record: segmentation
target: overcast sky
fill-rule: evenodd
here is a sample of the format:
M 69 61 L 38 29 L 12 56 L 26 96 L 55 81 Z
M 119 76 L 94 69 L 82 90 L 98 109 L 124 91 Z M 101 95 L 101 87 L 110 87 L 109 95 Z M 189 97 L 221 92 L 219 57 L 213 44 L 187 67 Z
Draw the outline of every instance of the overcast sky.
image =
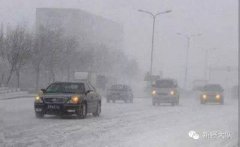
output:
M 152 21 L 151 17 L 143 13 L 137 12 L 138 8 L 150 11 L 154 13 L 172 9 L 172 13 L 161 15 L 156 19 L 156 31 L 154 57 L 154 72 L 157 73 L 161 70 L 164 71 L 164 75 L 177 78 L 181 80 L 183 76 L 185 63 L 185 54 L 187 42 L 185 38 L 176 35 L 178 32 L 186 34 L 202 33 L 202 37 L 196 37 L 191 40 L 190 52 L 190 56 L 189 60 L 191 69 L 190 74 L 192 78 L 203 78 L 204 74 L 204 54 L 206 49 L 217 48 L 214 50 L 210 51 L 209 60 L 209 64 L 214 65 L 223 66 L 230 65 L 237 66 L 238 28 L 237 22 L 238 6 L 237 0 L 0 0 L 0 22 L 13 24 L 22 23 L 33 26 L 35 19 L 35 8 L 40 7 L 78 8 L 96 14 L 123 24 L 125 36 L 124 49 L 130 58 L 136 58 L 142 70 L 145 71 L 149 70 L 150 60 L 151 39 L 152 27 Z

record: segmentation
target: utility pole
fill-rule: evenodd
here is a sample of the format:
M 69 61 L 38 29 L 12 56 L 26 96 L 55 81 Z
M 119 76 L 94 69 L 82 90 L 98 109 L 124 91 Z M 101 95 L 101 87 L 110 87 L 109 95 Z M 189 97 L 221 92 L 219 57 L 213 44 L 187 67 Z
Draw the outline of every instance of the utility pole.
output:
M 206 49 L 205 52 L 205 65 L 204 74 L 205 80 L 210 80 L 211 71 L 209 69 L 209 78 L 207 72 L 208 72 L 209 66 L 209 52 L 215 50 L 216 50 L 216 48 L 212 48 L 210 49 Z
M 154 14 L 151 12 L 143 10 L 137 10 L 140 12 L 146 13 L 147 14 L 151 16 L 152 16 L 153 20 L 152 36 L 152 40 L 151 53 L 151 58 L 150 69 L 150 73 L 149 71 L 150 75 L 151 76 L 152 76 L 152 72 L 153 62 L 153 57 L 154 43 L 155 29 L 155 25 L 156 17 L 160 15 L 160 14 L 164 14 L 169 13 L 172 11 L 170 10 L 169 10 L 161 12 Z
M 182 36 L 185 38 L 186 38 L 187 42 L 186 54 L 185 59 L 185 65 L 184 80 L 184 86 L 185 90 L 187 88 L 188 74 L 188 68 L 189 60 L 188 62 L 189 58 L 189 52 L 191 40 L 191 38 L 200 36 L 203 34 L 194 34 L 188 35 L 180 33 L 177 33 L 177 35 Z

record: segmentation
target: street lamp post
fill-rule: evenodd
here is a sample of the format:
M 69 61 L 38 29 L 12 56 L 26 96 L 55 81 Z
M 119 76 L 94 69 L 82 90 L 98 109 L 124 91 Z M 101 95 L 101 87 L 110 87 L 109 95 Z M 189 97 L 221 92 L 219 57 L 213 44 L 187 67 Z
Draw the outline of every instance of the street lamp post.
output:
M 210 80 L 210 70 L 209 73 L 209 77 L 206 76 L 208 76 L 207 71 L 209 68 L 209 52 L 217 49 L 215 48 L 209 48 L 211 49 L 206 49 L 205 52 L 205 73 L 204 71 L 205 80 Z
M 150 15 L 151 17 L 152 15 L 153 21 L 152 36 L 152 43 L 151 52 L 151 56 L 150 71 L 150 76 L 152 76 L 152 72 L 153 62 L 153 57 L 154 43 L 154 39 L 155 33 L 154 35 L 155 29 L 155 21 L 157 16 L 161 14 L 171 13 L 170 12 L 172 11 L 170 10 L 169 10 L 161 12 L 154 14 L 151 12 L 143 10 L 139 10 L 137 11 L 142 12 Z
M 188 78 L 188 66 L 189 60 L 188 62 L 189 58 L 189 52 L 191 40 L 192 37 L 197 37 L 202 35 L 200 34 L 195 34 L 187 35 L 180 33 L 178 33 L 176 34 L 182 36 L 187 39 L 187 45 L 186 52 L 185 61 L 185 65 L 184 80 L 184 87 L 186 90 Z

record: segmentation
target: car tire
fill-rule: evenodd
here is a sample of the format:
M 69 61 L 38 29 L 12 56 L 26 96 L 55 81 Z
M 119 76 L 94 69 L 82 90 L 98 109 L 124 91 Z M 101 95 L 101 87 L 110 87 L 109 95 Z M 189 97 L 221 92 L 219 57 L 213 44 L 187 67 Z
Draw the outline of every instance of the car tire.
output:
M 152 105 L 155 106 L 157 104 L 154 102 L 152 102 Z
M 174 104 L 179 105 L 179 101 L 178 101 Z
M 175 101 L 175 105 L 179 105 L 179 98 Z
M 86 119 L 87 113 L 87 107 L 86 103 L 82 103 L 80 107 L 79 108 L 78 112 L 77 113 L 78 118 L 84 119 L 85 117 Z
M 35 112 L 36 119 L 37 118 L 43 118 L 44 116 L 44 114 L 43 113 Z
M 133 103 L 133 99 L 130 99 L 130 103 Z
M 111 102 L 110 101 L 110 99 L 107 99 L 107 103 Z
M 115 100 L 112 100 L 113 103 L 115 103 Z
M 224 105 L 224 100 L 221 100 L 220 104 L 223 105 Z
M 93 116 L 97 117 L 100 116 L 101 110 L 101 106 L 100 101 L 97 105 L 96 112 L 93 113 Z

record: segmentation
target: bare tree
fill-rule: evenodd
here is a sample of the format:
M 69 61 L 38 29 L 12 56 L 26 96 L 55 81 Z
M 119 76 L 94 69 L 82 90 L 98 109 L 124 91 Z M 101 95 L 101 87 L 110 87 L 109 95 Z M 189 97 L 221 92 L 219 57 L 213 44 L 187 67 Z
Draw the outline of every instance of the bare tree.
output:
M 5 68 L 3 68 L 5 64 L 3 63 L 5 63 L 4 60 L 4 55 L 3 51 L 4 53 L 5 42 L 4 33 L 3 26 L 1 23 L 0 34 L 0 59 L 1 73 L 0 71 L 1 77 L 0 76 L 1 82 L 0 83 L 1 85 L 0 86 L 3 84 L 5 76 L 5 71 L 3 69 Z
M 61 60 L 63 60 L 64 43 L 63 39 L 63 35 L 61 29 L 50 29 L 46 28 L 47 34 L 45 34 L 45 38 L 46 37 L 48 41 L 46 45 L 47 53 L 47 54 L 43 63 L 44 66 L 47 71 L 48 71 L 49 75 L 49 83 L 52 82 L 54 82 L 56 77 L 56 72 L 59 67 L 61 63 Z
M 63 63 L 62 65 L 66 65 L 62 67 L 66 68 L 64 67 L 66 67 L 67 71 L 67 81 L 70 81 L 70 76 L 72 65 L 74 65 L 74 61 L 75 63 L 76 61 L 74 57 L 75 52 L 76 54 L 76 50 L 78 46 L 78 42 L 77 42 L 76 38 L 72 37 L 65 37 L 65 49 L 63 53 L 64 59 L 66 60 L 62 60 L 66 63 L 65 64 Z
M 46 58 L 48 50 L 48 39 L 49 39 L 48 35 L 49 33 L 47 29 L 43 27 L 40 27 L 39 30 L 35 36 L 34 39 L 33 47 L 31 51 L 31 62 L 34 70 L 36 74 L 35 89 L 36 90 L 40 89 L 39 88 L 39 83 L 40 75 L 41 65 L 44 59 Z
M 47 27 L 43 26 L 40 26 L 38 29 L 36 34 L 35 34 L 33 47 L 31 51 L 31 62 L 34 70 L 36 74 L 35 89 L 36 90 L 40 89 L 39 88 L 39 83 L 41 70 L 46 70 L 51 74 L 49 77 L 49 82 L 55 80 L 55 72 L 54 74 L 55 66 L 55 64 L 56 66 L 59 55 L 59 52 L 58 52 L 62 45 L 61 46 L 62 43 L 60 39 L 62 34 L 61 34 L 59 30 L 52 30 Z M 42 65 L 44 68 L 41 69 Z
M 3 51 L 3 56 L 6 57 L 10 67 L 9 70 L 9 74 L 7 78 L 6 85 L 8 85 L 10 80 L 11 80 L 13 73 L 16 72 L 17 76 L 17 85 L 19 88 L 20 80 L 20 71 L 22 68 L 26 63 L 29 58 L 30 54 L 30 51 L 31 43 L 29 34 L 27 33 L 25 28 L 21 26 L 18 26 L 14 29 L 10 29 L 7 31 L 5 45 L 6 45 Z

